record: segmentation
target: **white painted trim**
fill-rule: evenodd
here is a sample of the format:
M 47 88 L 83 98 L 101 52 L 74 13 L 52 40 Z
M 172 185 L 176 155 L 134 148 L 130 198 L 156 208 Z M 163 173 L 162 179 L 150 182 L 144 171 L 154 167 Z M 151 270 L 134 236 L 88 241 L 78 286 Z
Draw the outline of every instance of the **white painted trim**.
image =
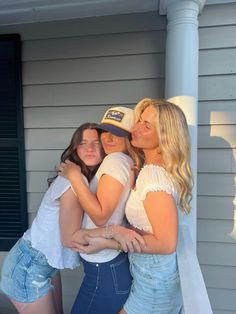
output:
M 190 0 L 192 1 L 178 0 L 166 0 L 170 5 L 166 7 L 168 23 L 167 28 L 166 52 L 165 97 L 182 108 L 186 115 L 190 130 L 192 145 L 191 156 L 191 163 L 194 180 L 193 198 L 191 206 L 192 208 L 192 213 L 188 220 L 194 245 L 196 246 L 196 203 L 197 167 L 197 108 L 198 86 L 198 54 L 199 47 L 198 40 L 198 20 L 199 8 L 198 4 L 203 3 L 202 1 Z
M 188 1 L 182 0 L 168 0 L 164 3 L 170 3 L 166 8 L 168 22 L 167 29 L 166 56 L 166 73 L 165 77 L 166 81 L 165 92 L 165 96 L 174 103 L 180 106 L 185 113 L 188 123 L 192 144 L 191 155 L 191 163 L 194 180 L 193 198 L 191 203 L 192 207 L 192 211 L 190 215 L 179 214 L 179 233 L 177 251 L 177 257 L 183 301 L 183 308 L 182 313 L 191 314 L 212 314 L 212 311 L 202 274 L 196 254 L 196 214 L 197 208 L 196 204 L 197 192 L 197 127 L 198 123 L 197 119 L 198 77 L 198 57 L 199 53 L 198 16 L 200 11 L 204 5 L 205 1 L 197 0 Z
M 213 314 L 204 281 L 198 260 L 195 251 L 192 239 L 189 230 L 188 226 L 181 225 L 179 229 L 179 242 L 177 248 L 177 254 L 178 268 L 179 270 L 181 287 L 183 299 L 183 309 L 182 313 L 189 314 Z

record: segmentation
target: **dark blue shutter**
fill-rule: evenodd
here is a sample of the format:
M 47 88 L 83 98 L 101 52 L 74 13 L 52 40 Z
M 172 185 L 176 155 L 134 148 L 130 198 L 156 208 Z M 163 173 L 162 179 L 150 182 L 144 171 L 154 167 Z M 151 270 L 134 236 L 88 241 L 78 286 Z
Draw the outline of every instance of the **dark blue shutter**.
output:
M 19 34 L 14 34 L 10 35 L 0 35 L 0 251 L 9 250 L 26 229 L 28 224 L 27 217 L 26 186 L 25 160 L 24 133 L 22 98 L 21 62 L 21 43 Z

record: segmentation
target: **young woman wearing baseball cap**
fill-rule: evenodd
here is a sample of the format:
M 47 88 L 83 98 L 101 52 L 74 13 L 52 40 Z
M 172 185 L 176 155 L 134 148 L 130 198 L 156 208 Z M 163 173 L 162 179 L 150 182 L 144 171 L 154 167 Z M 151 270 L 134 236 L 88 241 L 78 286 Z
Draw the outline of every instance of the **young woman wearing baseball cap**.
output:
M 123 223 L 125 205 L 134 181 L 134 159 L 138 160 L 136 153 L 130 144 L 131 132 L 134 120 L 133 110 L 125 107 L 114 107 L 107 110 L 98 126 L 103 131 L 101 135 L 101 142 L 105 152 L 107 154 L 94 177 L 90 183 L 90 189 L 83 181 L 80 168 L 76 165 L 69 161 L 61 164 L 59 168 L 60 174 L 66 177 L 70 181 L 75 192 L 85 213 L 83 219 L 82 228 L 87 229 L 91 229 L 96 232 L 96 226 L 107 226 L 112 224 L 119 225 Z M 104 249 L 96 253 L 90 254 L 81 254 L 85 275 L 72 309 L 72 314 L 80 314 L 91 313 L 102 314 L 106 313 L 113 314 L 117 314 L 124 304 L 129 294 L 132 280 L 129 270 L 129 265 L 127 254 L 120 251 L 114 240 L 116 249 Z M 133 231 L 134 237 L 133 245 L 140 251 L 140 246 L 144 244 L 142 237 Z M 86 235 L 89 230 L 85 230 Z M 105 236 L 109 239 L 109 234 Z M 81 241 L 85 241 L 85 236 Z

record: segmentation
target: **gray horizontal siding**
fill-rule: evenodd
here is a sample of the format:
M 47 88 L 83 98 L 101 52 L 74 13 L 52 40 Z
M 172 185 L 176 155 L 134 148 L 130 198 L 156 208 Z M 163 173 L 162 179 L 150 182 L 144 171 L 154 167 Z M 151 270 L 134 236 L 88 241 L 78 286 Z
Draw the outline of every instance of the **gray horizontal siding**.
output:
M 64 107 L 43 107 L 25 108 L 24 112 L 25 124 L 26 129 L 36 129 L 43 128 L 41 129 L 50 128 L 67 128 L 76 127 L 85 122 L 89 120 L 93 120 L 98 121 L 102 116 L 106 107 L 102 106 L 94 106 L 89 109 L 92 114 L 88 115 L 88 107 L 84 106 L 79 106 L 79 105 L 71 107 L 66 107 L 65 109 L 66 103 Z
M 68 106 L 82 106 L 99 105 L 134 104 L 143 97 L 148 95 L 152 97 L 157 97 L 161 95 L 163 96 L 164 90 L 164 79 L 137 79 L 137 80 L 105 82 L 85 82 L 70 84 L 58 84 L 25 86 L 23 90 L 24 94 L 24 107 L 49 106 L 63 107 Z
M 219 27 L 229 25 L 235 25 L 236 23 L 236 17 L 235 13 L 236 9 L 236 3 L 233 3 L 229 4 L 221 4 L 217 5 L 205 6 L 203 11 L 201 15 L 199 17 L 199 24 L 200 28 L 215 26 Z
M 236 46 L 235 48 L 213 49 L 209 50 L 209 49 L 201 51 L 200 50 L 199 61 L 199 75 L 201 76 L 218 75 L 228 74 L 232 74 L 232 75 L 236 73 Z M 222 53 L 224 56 L 224 58 L 222 58 Z
M 35 193 L 28 193 L 30 192 L 27 193 L 28 199 L 28 204 L 29 208 L 28 212 L 30 213 L 34 213 L 37 212 L 38 209 L 41 201 L 44 194 L 44 193 L 37 192 Z
M 46 151 L 39 150 L 31 151 L 33 150 L 26 152 L 26 170 L 29 171 L 35 170 L 36 171 L 51 171 L 54 167 L 56 168 L 60 159 L 61 154 L 63 150 L 49 150 L 51 151 L 46 150 Z
M 204 265 L 203 267 L 202 265 L 202 270 L 204 277 L 209 283 L 209 287 L 216 287 L 216 286 L 222 289 L 231 289 L 235 290 L 236 288 L 236 267 L 223 267 L 219 268 L 218 266 L 212 266 Z
M 209 288 L 208 291 L 210 297 L 212 301 L 214 301 L 214 306 L 220 310 L 214 310 L 214 314 L 232 314 L 236 312 L 236 301 L 235 303 L 236 297 L 236 290 L 224 289 L 215 289 Z M 225 312 L 222 308 L 222 299 L 226 300 L 225 301 L 226 307 Z
M 229 272 L 232 272 L 232 276 L 235 276 L 236 256 L 235 243 L 227 243 L 221 242 L 223 243 L 209 242 L 205 241 L 203 242 L 198 242 L 197 247 L 197 252 L 199 260 L 201 264 L 201 268 L 208 266 L 208 269 L 215 266 L 218 266 L 218 275 L 215 277 L 221 276 L 222 280 L 221 284 L 216 286 L 210 285 L 206 280 L 207 287 L 216 288 L 222 288 L 222 284 L 227 286 L 227 281 L 221 273 L 222 272 L 229 267 Z
M 210 173 L 199 173 L 198 178 L 198 195 L 204 195 L 225 196 L 229 196 L 234 197 L 235 195 L 235 174 L 229 173 L 230 174 L 220 173 L 212 173 L 208 172 Z
M 44 128 L 45 129 L 39 128 L 41 129 L 32 129 L 30 128 L 25 130 L 26 148 L 28 151 L 39 150 L 59 150 L 57 149 L 63 150 L 66 146 L 72 135 L 75 130 L 75 128 L 56 128 L 52 129 L 52 128 L 48 129 Z
M 235 139 L 236 126 L 234 125 L 229 124 L 229 125 L 224 124 L 222 125 L 212 125 L 200 126 L 198 130 L 198 134 L 199 136 L 198 141 L 200 149 L 201 148 L 227 148 L 231 150 L 232 156 L 234 152 L 234 148 L 236 148 L 236 137 Z
M 197 252 L 208 291 L 214 314 L 230 314 L 236 312 L 236 221 L 235 195 L 236 161 L 236 40 L 236 3 L 230 4 L 210 6 L 205 7 L 199 19 L 200 50 L 199 57 L 199 102 L 198 121 L 199 125 L 198 132 L 198 178 L 197 187 L 198 193 Z
M 232 276 L 232 272 L 234 275 L 236 272 L 236 267 L 221 267 L 216 266 L 212 267 L 206 266 L 202 266 L 202 270 L 205 280 L 207 280 L 209 284 L 208 292 L 211 300 L 213 304 L 213 314 L 217 313 L 221 314 L 226 313 L 235 313 L 236 309 L 236 304 L 235 300 L 236 294 L 235 275 Z M 218 289 L 212 288 L 216 286 L 220 287 Z
M 197 203 L 198 201 L 198 218 L 201 219 L 212 219 L 217 220 L 215 219 L 224 220 L 230 220 L 232 224 L 232 217 L 234 216 L 234 212 L 235 206 L 232 200 L 232 196 L 211 196 L 207 195 L 205 196 L 198 196 Z
M 198 219 L 197 229 L 198 237 L 198 241 L 204 242 L 204 241 L 209 242 L 230 243 L 234 243 L 235 245 L 236 234 L 232 233 L 234 225 L 234 221 L 227 219 L 222 220 L 216 219 L 209 219 L 203 218 L 205 219 Z
M 138 79 L 148 79 L 163 78 L 164 74 L 164 54 L 141 54 L 143 55 L 138 55 L 111 57 L 88 58 L 64 60 L 28 62 L 24 64 L 24 70 L 23 85 L 48 84 L 56 84 L 79 82 L 115 81 Z
M 236 172 L 235 165 L 235 160 L 233 157 L 231 149 L 199 149 L 198 152 L 198 165 L 199 163 L 198 171 L 201 172 L 209 172 L 216 173 L 214 172 L 227 173 Z
M 236 91 L 235 87 L 236 75 L 232 74 L 229 75 L 225 74 L 224 75 L 214 76 L 208 75 L 210 76 L 199 77 L 199 100 L 202 101 L 212 101 L 214 100 L 219 101 L 230 100 L 228 101 L 235 100 L 236 98 Z M 224 54 L 222 54 L 222 57 L 224 57 Z
M 155 31 L 137 32 L 99 35 L 81 36 L 60 38 L 25 41 L 24 44 L 22 54 L 22 58 L 24 62 L 29 61 L 68 59 L 84 58 L 125 55 L 136 55 L 145 53 L 161 53 L 165 51 L 165 30 L 157 30 Z
M 227 100 L 222 99 L 216 100 L 217 99 L 210 101 L 211 100 L 207 101 L 202 100 L 199 104 L 199 117 L 198 115 L 199 122 L 198 120 L 199 125 L 209 125 L 209 120 L 211 123 L 211 125 L 215 123 L 215 118 L 219 115 L 222 122 L 224 118 L 228 123 L 229 125 L 232 120 L 232 124 L 235 124 L 235 113 L 236 103 L 235 99 Z M 199 142 L 199 145 L 201 145 L 201 142 Z
M 235 35 L 236 31 L 236 26 L 231 24 L 230 25 L 220 26 L 222 27 L 216 26 L 217 27 L 211 26 L 207 28 L 203 27 L 199 29 L 199 44 L 202 54 L 204 49 L 218 49 L 229 48 L 236 47 L 236 39 Z M 234 16 L 234 23 L 236 22 Z M 201 21 L 201 16 L 200 19 Z

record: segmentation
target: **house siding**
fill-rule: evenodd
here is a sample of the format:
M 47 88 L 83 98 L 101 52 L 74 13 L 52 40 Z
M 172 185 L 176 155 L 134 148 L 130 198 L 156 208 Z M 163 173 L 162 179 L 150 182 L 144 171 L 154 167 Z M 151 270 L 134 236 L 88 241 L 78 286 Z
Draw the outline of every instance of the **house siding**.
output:
M 214 314 L 230 314 L 236 313 L 236 257 L 235 182 L 236 165 L 235 161 L 236 141 L 236 66 L 236 3 L 222 5 L 206 6 L 199 20 L 199 37 L 200 41 L 199 64 L 199 76 L 198 157 L 198 191 L 197 252 Z
M 145 13 L 110 17 L 82 19 L 66 21 L 42 23 L 37 23 L 30 25 L 17 25 L 0 28 L 1 33 L 17 32 L 21 34 L 22 41 L 23 91 L 26 157 L 27 185 L 28 211 L 30 224 L 35 216 L 43 195 L 47 188 L 47 179 L 54 174 L 61 154 L 67 145 L 75 128 L 86 121 L 98 122 L 108 105 L 125 105 L 132 106 L 143 97 L 164 97 L 164 82 L 166 19 L 155 13 Z M 62 270 L 63 290 L 63 298 L 65 314 L 69 313 L 83 276 L 82 266 L 77 270 Z M 9 307 L 9 305 L 0 300 L 1 306 Z M 0 260 L 4 258 L 5 253 L 0 253 Z

